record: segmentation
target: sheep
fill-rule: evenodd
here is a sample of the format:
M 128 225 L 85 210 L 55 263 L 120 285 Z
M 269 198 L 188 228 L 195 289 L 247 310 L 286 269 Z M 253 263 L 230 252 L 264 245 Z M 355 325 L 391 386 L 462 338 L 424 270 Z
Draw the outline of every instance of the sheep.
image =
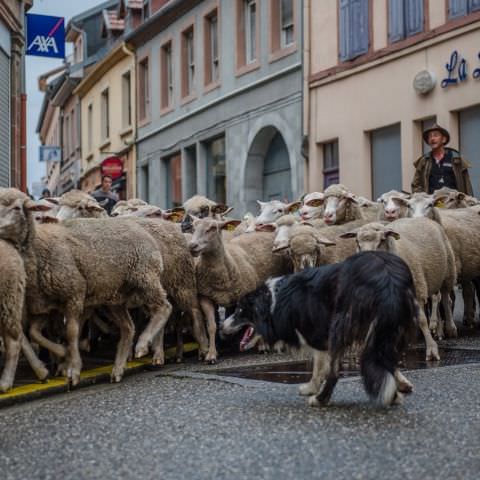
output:
M 267 202 L 257 201 L 257 202 L 260 207 L 260 213 L 255 220 L 256 225 L 270 224 L 274 222 L 282 216 L 287 214 L 296 212 L 300 208 L 301 204 L 300 202 L 285 203 L 278 200 L 272 200 Z
M 266 232 L 254 232 L 233 238 L 228 242 L 224 241 L 221 232 L 232 224 L 238 224 L 236 220 L 218 221 L 210 218 L 194 219 L 193 225 L 194 233 L 188 245 L 191 253 L 194 257 L 198 257 L 195 268 L 197 287 L 200 298 L 200 304 L 207 320 L 207 327 L 210 340 L 209 352 L 207 359 L 212 362 L 216 362 L 217 354 L 214 341 L 216 330 L 214 304 L 225 307 L 232 306 L 247 293 L 253 291 L 269 278 L 291 272 L 291 264 L 285 257 L 272 254 L 273 234 Z
M 335 184 L 329 186 L 324 192 L 325 203 L 323 219 L 327 225 L 342 224 L 350 222 L 354 220 L 364 219 L 362 212 L 355 195 L 348 190 L 343 184 Z
M 0 392 L 6 392 L 12 387 L 21 349 L 35 373 L 40 380 L 45 380 L 48 375 L 48 371 L 37 357 L 24 334 L 23 323 L 26 277 L 22 258 L 15 248 L 7 242 L 0 240 L 0 335 L 3 340 L 5 348 L 5 362 L 2 374 L 0 378 Z
M 390 222 L 398 219 L 406 217 L 408 212 L 407 200 L 410 198 L 410 194 L 399 192 L 395 190 L 390 191 L 382 194 L 377 201 L 381 203 L 384 209 L 380 211 L 379 220 L 382 220 Z
M 103 218 L 109 216 L 105 210 L 96 200 L 88 194 L 80 190 L 72 190 L 65 193 L 59 198 L 59 209 L 55 216 L 59 221 L 69 218 Z
M 315 219 L 319 219 L 323 217 L 324 208 L 324 194 L 320 192 L 312 192 L 303 196 L 301 206 L 299 210 L 299 213 L 302 220 L 309 221 Z
M 438 346 L 431 335 L 424 309 L 429 297 L 441 292 L 441 300 L 445 310 L 446 332 L 448 336 L 455 337 L 457 333 L 449 301 L 449 294 L 456 282 L 456 269 L 454 252 L 445 232 L 442 227 L 432 220 L 426 218 L 398 219 L 390 224 L 370 223 L 355 230 L 342 234 L 340 238 L 355 238 L 359 251 L 376 250 L 388 251 L 401 257 L 407 264 L 411 270 L 415 286 L 417 300 L 420 306 L 419 319 L 420 328 L 424 336 L 426 344 L 426 361 L 439 360 Z
M 462 287 L 462 293 L 464 301 L 464 324 L 471 327 L 474 325 L 475 307 L 473 280 L 480 276 L 480 256 L 478 252 L 478 246 L 480 242 L 480 217 L 474 208 L 465 208 L 452 210 L 446 209 L 439 209 L 435 207 L 435 201 L 433 197 L 424 193 L 415 193 L 408 202 L 408 216 L 413 217 L 427 217 L 442 225 L 451 244 L 455 255 L 458 280 Z
M 433 198 L 435 201 L 435 206 L 450 209 L 466 208 L 480 204 L 480 201 L 474 197 L 468 195 L 464 193 L 447 187 L 443 187 L 442 189 L 436 190 L 433 194 Z
M 182 231 L 185 233 L 191 233 L 192 229 L 193 218 L 203 218 L 210 217 L 218 220 L 222 220 L 223 216 L 234 209 L 223 204 L 220 204 L 201 195 L 196 195 L 184 202 L 183 206 L 185 210 L 185 215 L 182 224 Z
M 160 282 L 163 266 L 163 261 L 155 240 L 132 220 L 104 219 L 77 219 L 54 225 L 35 225 L 31 212 L 39 208 L 27 196 L 15 189 L 1 189 L 0 190 L 0 238 L 12 242 L 20 253 L 24 261 L 27 281 L 26 303 L 29 316 L 44 315 L 56 310 L 65 316 L 67 345 L 66 352 L 67 381 L 74 386 L 78 384 L 82 364 L 78 346 L 79 329 L 82 313 L 89 307 L 110 306 L 119 322 L 120 339 L 112 372 L 112 381 L 119 381 L 123 374 L 134 332 L 134 326 L 126 308 L 143 307 L 151 313 L 150 322 L 138 340 L 135 350 L 136 357 L 143 356 L 148 350 L 148 346 L 155 334 L 163 328 L 171 311 L 171 305 Z

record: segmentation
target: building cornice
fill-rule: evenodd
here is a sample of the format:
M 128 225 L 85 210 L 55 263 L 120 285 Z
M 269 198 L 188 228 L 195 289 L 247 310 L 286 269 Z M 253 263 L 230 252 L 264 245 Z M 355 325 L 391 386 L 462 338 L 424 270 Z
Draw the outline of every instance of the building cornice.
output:
M 84 97 L 96 84 L 104 75 L 123 59 L 128 57 L 129 55 L 125 49 L 127 47 L 124 42 L 122 42 L 90 70 L 88 74 L 76 88 L 73 93 L 78 94 L 80 98 Z
M 6 24 L 9 29 L 14 32 L 22 32 L 22 25 L 19 19 L 17 19 L 14 13 L 10 9 L 4 2 L 0 2 L 0 17 Z

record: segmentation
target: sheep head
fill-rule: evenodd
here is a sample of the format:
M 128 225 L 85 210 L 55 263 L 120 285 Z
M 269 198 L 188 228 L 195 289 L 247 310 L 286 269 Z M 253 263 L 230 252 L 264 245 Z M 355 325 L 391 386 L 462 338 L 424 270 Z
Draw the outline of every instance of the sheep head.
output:
M 192 224 L 193 234 L 188 246 L 192 256 L 197 257 L 202 254 L 205 254 L 217 251 L 222 247 L 222 230 L 228 230 L 239 225 L 242 222 L 238 220 L 231 220 L 219 221 L 208 217 L 203 219 L 195 218 Z
M 339 237 L 344 239 L 355 238 L 357 246 L 357 251 L 375 251 L 379 250 L 388 251 L 388 242 L 390 238 L 397 240 L 401 237 L 394 229 L 380 223 L 373 222 L 365 225 L 353 231 L 342 234 Z

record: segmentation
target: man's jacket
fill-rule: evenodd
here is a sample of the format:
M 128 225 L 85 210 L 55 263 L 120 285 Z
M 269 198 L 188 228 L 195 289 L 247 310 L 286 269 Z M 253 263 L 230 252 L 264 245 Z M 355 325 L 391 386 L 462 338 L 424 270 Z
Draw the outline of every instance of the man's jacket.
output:
M 455 177 L 457 190 L 468 195 L 473 195 L 473 191 L 468 171 L 468 169 L 471 165 L 467 161 L 461 157 L 460 153 L 454 149 L 446 148 L 445 150 L 451 151 L 452 155 L 452 162 L 454 175 Z M 414 162 L 415 172 L 411 187 L 413 193 L 418 192 L 428 192 L 429 184 L 429 179 L 431 171 L 433 159 L 430 152 L 420 157 Z

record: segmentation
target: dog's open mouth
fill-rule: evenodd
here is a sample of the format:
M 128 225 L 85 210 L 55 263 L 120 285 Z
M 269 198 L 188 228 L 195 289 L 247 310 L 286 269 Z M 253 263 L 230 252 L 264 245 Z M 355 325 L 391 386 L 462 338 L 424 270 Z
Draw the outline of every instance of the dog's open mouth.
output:
M 244 351 L 247 350 L 253 346 L 253 342 L 255 330 L 252 326 L 249 326 L 245 331 L 240 342 L 240 351 Z

